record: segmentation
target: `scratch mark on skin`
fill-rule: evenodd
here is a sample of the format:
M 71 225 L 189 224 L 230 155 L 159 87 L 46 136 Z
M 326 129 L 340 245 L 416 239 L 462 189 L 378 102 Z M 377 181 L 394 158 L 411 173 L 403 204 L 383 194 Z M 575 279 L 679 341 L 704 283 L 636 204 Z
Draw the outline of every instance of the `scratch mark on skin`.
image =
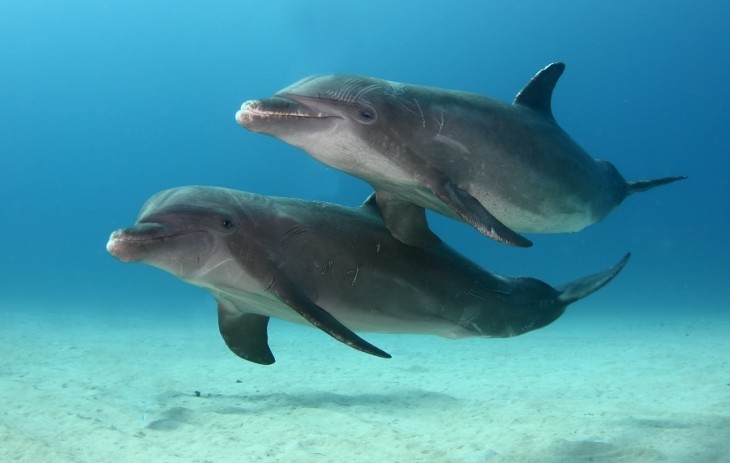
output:
M 440 135 L 445 123 L 444 119 L 444 115 L 442 111 L 440 111 L 440 120 L 434 117 L 435 122 L 438 124 L 438 131 L 437 135 Z
M 424 114 L 420 105 L 420 104 L 416 98 L 414 97 L 413 99 L 419 111 L 422 121 L 422 127 L 424 128 L 426 127 L 426 123 L 425 119 Z
M 466 146 L 454 139 L 450 137 L 438 133 L 433 139 L 437 141 L 449 146 L 449 147 L 454 149 L 464 154 L 470 154 L 469 150 Z
M 321 274 L 324 275 L 329 272 L 332 267 L 334 263 L 332 259 L 329 259 L 322 267 Z
M 354 276 L 351 282 L 351 286 L 354 286 L 356 282 L 359 272 L 359 267 L 356 267 L 356 268 L 354 272 Z
M 342 87 L 336 90 L 327 90 L 325 93 L 328 99 L 332 99 L 343 103 L 352 104 L 359 102 L 369 102 L 363 97 L 373 91 L 377 90 L 382 85 L 376 84 L 372 84 L 361 87 L 364 83 L 364 81 L 360 79 L 352 79 L 345 81 Z
M 405 104 L 407 103 L 403 100 L 397 100 L 398 104 L 404 109 L 410 113 L 414 115 L 416 115 L 416 111 L 415 111 L 410 107 L 410 104 Z
M 238 210 L 244 213 L 249 224 L 253 225 L 255 226 L 258 222 L 255 216 L 250 209 L 250 207 L 246 207 L 241 198 L 230 191 L 226 192 L 230 199 L 238 205 Z
M 523 333 L 529 332 L 528 331 L 532 330 L 535 325 L 535 321 L 529 321 L 521 326 L 519 330 Z
M 297 237 L 310 231 L 308 228 L 299 225 L 295 225 L 282 234 L 282 243 L 285 244 L 290 240 Z
M 481 329 L 476 322 L 479 317 L 480 311 L 477 306 L 472 306 L 464 308 L 464 309 L 460 318 L 457 323 L 461 326 L 467 329 L 472 329 L 478 333 L 483 334 Z
M 234 260 L 232 257 L 223 260 L 216 264 L 209 267 L 204 267 L 199 270 L 195 275 L 196 278 L 201 278 L 218 268 L 223 266 Z

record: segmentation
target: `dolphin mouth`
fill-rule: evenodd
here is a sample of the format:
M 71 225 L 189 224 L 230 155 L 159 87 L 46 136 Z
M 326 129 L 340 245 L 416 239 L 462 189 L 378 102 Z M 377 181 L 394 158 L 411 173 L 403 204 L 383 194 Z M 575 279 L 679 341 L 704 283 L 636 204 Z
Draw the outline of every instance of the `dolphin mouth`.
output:
M 196 233 L 202 232 L 205 230 L 180 230 L 174 231 L 166 228 L 160 224 L 154 223 L 141 223 L 131 228 L 121 229 L 112 232 L 106 246 L 107 251 L 113 256 L 125 262 L 130 262 L 142 260 L 147 253 L 153 249 L 155 244 L 164 242 L 182 236 L 190 235 Z
M 341 118 L 340 116 L 319 110 L 305 103 L 293 95 L 277 95 L 268 99 L 250 100 L 244 102 L 235 117 L 238 124 L 251 130 L 257 122 L 270 121 L 319 120 L 334 118 Z

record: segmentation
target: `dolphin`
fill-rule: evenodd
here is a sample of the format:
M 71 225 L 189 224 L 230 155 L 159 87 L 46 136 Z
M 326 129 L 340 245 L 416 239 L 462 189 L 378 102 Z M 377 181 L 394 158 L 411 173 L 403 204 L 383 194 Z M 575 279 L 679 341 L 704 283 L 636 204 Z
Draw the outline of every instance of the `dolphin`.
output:
M 533 243 L 519 233 L 575 232 L 602 219 L 629 195 L 686 178 L 682 176 L 627 182 L 610 162 L 592 159 L 558 124 L 552 115 L 551 102 L 553 90 L 565 67 L 564 63 L 552 63 L 537 73 L 510 104 L 478 94 L 413 85 L 354 75 L 325 75 L 306 78 L 283 89 L 270 98 L 245 101 L 236 115 L 237 123 L 251 131 L 273 136 L 302 149 L 320 162 L 365 180 L 376 190 L 378 203 L 388 229 L 401 242 L 415 246 L 438 245 L 439 239 L 427 228 L 424 208 L 467 222 L 486 236 L 507 244 L 526 247 Z
M 556 288 L 530 277 L 508 277 L 488 272 L 443 243 L 432 247 L 411 247 L 396 240 L 385 227 L 373 195 L 361 207 L 345 207 L 331 204 L 265 196 L 217 187 L 191 186 L 170 189 L 156 194 L 145 203 L 134 226 L 112 232 L 107 245 L 108 252 L 123 262 L 142 262 L 167 271 L 187 282 L 211 292 L 217 302 L 220 333 L 228 346 L 237 356 L 263 365 L 275 362 L 268 344 L 267 325 L 270 317 L 317 327 L 334 338 L 354 348 L 379 357 L 391 356 L 363 339 L 355 331 L 434 334 L 450 338 L 515 336 L 546 326 L 562 315 L 568 305 L 603 287 L 616 276 L 628 260 L 629 254 L 609 269 Z

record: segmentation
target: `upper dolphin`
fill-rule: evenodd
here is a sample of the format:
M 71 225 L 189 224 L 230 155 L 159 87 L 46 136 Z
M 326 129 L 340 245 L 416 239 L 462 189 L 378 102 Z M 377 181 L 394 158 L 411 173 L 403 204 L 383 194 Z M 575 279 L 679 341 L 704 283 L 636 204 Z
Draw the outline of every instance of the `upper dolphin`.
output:
M 222 188 L 194 186 L 165 190 L 146 201 L 134 226 L 112 232 L 106 250 L 124 262 L 141 262 L 166 270 L 185 281 L 210 291 L 218 302 L 219 329 L 228 347 L 240 357 L 263 365 L 275 362 L 268 345 L 267 328 L 269 317 L 313 325 L 345 344 L 382 358 L 390 355 L 356 335 L 354 331 L 434 334 L 454 338 L 469 336 L 505 337 L 517 335 L 546 326 L 558 318 L 569 304 L 606 285 L 624 266 L 628 256 L 609 269 L 556 288 L 530 277 L 507 277 L 491 274 L 444 244 L 425 248 L 403 245 L 387 231 L 372 196 L 359 209 L 293 199 L 269 197 Z
M 553 63 L 538 72 L 510 104 L 477 94 L 394 82 L 362 76 L 326 75 L 307 78 L 283 89 L 270 98 L 246 101 L 236 115 L 236 122 L 252 131 L 270 135 L 302 149 L 321 162 L 365 180 L 376 189 L 377 201 L 389 230 L 401 242 L 416 246 L 435 245 L 439 240 L 425 225 L 424 207 L 467 222 L 487 236 L 508 244 L 527 247 L 532 243 L 517 232 L 541 233 L 574 232 L 601 220 L 630 194 L 685 178 L 680 176 L 641 181 L 627 182 L 610 162 L 593 159 L 557 125 L 551 110 L 552 92 L 565 67 L 563 63 Z

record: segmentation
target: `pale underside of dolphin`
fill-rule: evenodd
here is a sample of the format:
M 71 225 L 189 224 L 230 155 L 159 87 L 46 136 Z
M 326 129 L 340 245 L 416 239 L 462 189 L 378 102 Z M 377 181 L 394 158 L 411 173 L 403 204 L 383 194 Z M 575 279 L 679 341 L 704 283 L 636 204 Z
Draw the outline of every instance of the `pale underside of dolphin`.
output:
M 510 245 L 529 246 L 532 242 L 518 233 L 574 232 L 601 220 L 630 194 L 683 179 L 679 176 L 632 182 L 627 182 L 610 162 L 593 159 L 559 127 L 552 114 L 551 101 L 553 90 L 565 67 L 563 63 L 553 63 L 538 72 L 510 104 L 478 94 L 405 84 L 362 76 L 330 75 L 310 77 L 283 89 L 270 98 L 246 101 L 236 115 L 236 122 L 252 131 L 271 135 L 303 150 L 322 163 L 361 178 L 373 186 L 387 227 L 401 242 L 416 246 L 430 246 L 440 242 L 426 227 L 425 208 L 465 221 L 487 236 Z
M 372 195 L 360 208 L 350 208 L 324 203 L 264 196 L 222 188 L 193 186 L 163 191 L 146 201 L 134 226 L 112 232 L 106 249 L 121 261 L 145 263 L 165 270 L 185 281 L 209 291 L 217 300 L 220 332 L 229 348 L 241 358 L 265 365 L 275 362 L 268 344 L 267 325 L 270 317 L 315 326 L 345 344 L 378 357 L 390 357 L 387 353 L 358 336 L 355 331 L 432 334 L 452 338 L 473 336 L 496 337 L 515 336 L 546 326 L 561 316 L 567 306 L 609 283 L 625 265 L 628 255 L 610 269 L 555 288 L 535 278 L 503 276 L 488 272 L 444 244 L 428 247 L 407 246 L 395 239 L 385 227 L 377 205 Z

